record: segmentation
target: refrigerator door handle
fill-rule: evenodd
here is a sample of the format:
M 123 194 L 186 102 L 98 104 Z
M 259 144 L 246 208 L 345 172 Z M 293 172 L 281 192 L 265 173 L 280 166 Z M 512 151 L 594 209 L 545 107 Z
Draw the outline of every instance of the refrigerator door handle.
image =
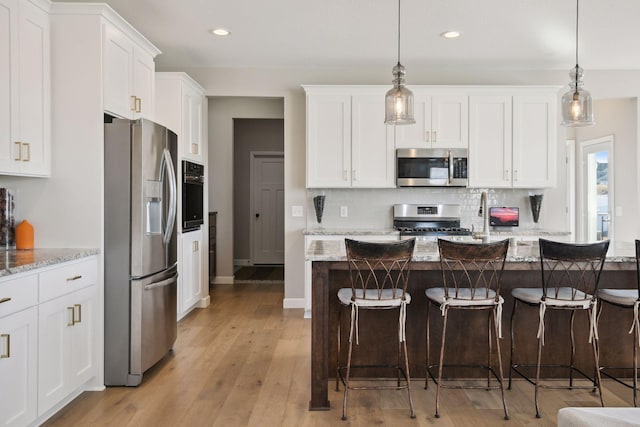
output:
M 163 160 L 166 165 L 166 169 L 169 180 L 169 209 L 165 232 L 164 233 L 163 240 L 165 244 L 169 242 L 172 236 L 176 217 L 177 203 L 177 197 L 176 193 L 177 191 L 176 176 L 171 155 L 168 149 L 165 148 L 163 152 Z
M 168 278 L 158 282 L 154 282 L 144 286 L 144 291 L 148 291 L 153 289 L 167 286 L 175 282 L 178 276 L 178 275 L 177 271 L 175 274 Z

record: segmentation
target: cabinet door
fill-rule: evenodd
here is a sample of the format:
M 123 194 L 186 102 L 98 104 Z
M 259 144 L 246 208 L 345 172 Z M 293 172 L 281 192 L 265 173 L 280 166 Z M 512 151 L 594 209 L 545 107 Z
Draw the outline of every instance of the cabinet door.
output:
M 377 95 L 358 95 L 352 97 L 352 111 L 351 124 L 352 128 L 351 151 L 351 181 L 352 187 L 372 187 L 376 188 L 395 187 L 395 172 L 394 163 L 395 157 L 393 131 L 393 127 L 384 124 L 384 94 Z
M 37 417 L 37 382 L 38 366 L 37 362 L 38 316 L 37 307 L 33 307 L 0 319 L 0 377 L 2 381 L 0 388 L 0 426 L 20 426 L 29 425 Z
M 71 330 L 74 320 L 74 307 L 67 295 L 39 305 L 39 316 L 38 381 L 38 415 L 41 415 L 63 399 L 71 390 L 71 379 L 69 374 L 71 350 Z
M 413 125 L 407 125 L 395 126 L 395 144 L 396 148 L 430 148 L 432 137 L 431 131 L 432 125 L 432 96 L 416 94 L 414 97 L 414 116 L 416 123 Z
M 128 38 L 113 26 L 105 24 L 104 29 L 104 109 L 108 112 L 126 118 L 133 118 L 136 107 L 136 101 L 133 95 L 131 86 L 132 80 L 131 75 L 133 56 L 133 44 Z
M 182 142 L 182 148 L 183 156 L 191 160 L 202 162 L 202 120 L 203 98 L 201 94 L 193 90 L 187 86 L 183 84 L 183 97 L 182 101 L 183 109 L 183 122 L 182 127 L 183 131 Z
M 347 95 L 309 95 L 307 99 L 307 188 L 333 188 L 350 187 L 351 183 L 351 97 Z
M 48 14 L 29 2 L 24 1 L 20 3 L 19 36 L 20 43 L 19 56 L 19 107 L 18 112 L 19 124 L 18 131 L 21 144 L 20 163 L 20 174 L 46 176 L 50 171 L 50 72 L 50 63 L 49 56 L 50 49 L 49 18 Z
M 14 144 L 17 140 L 18 116 L 15 107 L 18 103 L 18 86 L 17 79 L 19 74 L 18 67 L 18 0 L 0 0 L 0 173 L 12 173 L 17 171 L 19 164 L 16 160 L 19 146 Z
M 455 94 L 453 95 L 432 95 L 431 130 L 431 145 L 435 148 L 468 148 L 468 95 Z
M 201 262 L 202 232 L 199 230 L 186 233 L 182 235 L 182 245 L 181 270 L 180 274 L 181 280 L 181 305 L 178 313 L 185 313 L 197 303 L 201 295 L 200 284 L 200 280 L 202 276 Z
M 511 186 L 512 127 L 512 115 L 511 96 L 471 96 L 469 100 L 470 115 L 469 120 L 469 187 L 507 188 Z
M 555 186 L 555 168 L 557 131 L 556 118 L 556 97 L 552 94 L 549 95 L 513 96 L 513 187 L 520 188 L 539 188 Z
M 133 52 L 133 87 L 130 95 L 134 97 L 134 118 L 143 118 L 154 119 L 154 108 L 155 104 L 154 95 L 155 67 L 154 60 L 152 56 L 134 47 Z
M 70 328 L 71 336 L 70 375 L 70 385 L 72 390 L 79 387 L 95 375 L 95 357 L 94 353 L 95 335 L 96 307 L 96 287 L 92 286 L 76 292 L 69 296 L 69 302 L 74 308 L 74 326 Z

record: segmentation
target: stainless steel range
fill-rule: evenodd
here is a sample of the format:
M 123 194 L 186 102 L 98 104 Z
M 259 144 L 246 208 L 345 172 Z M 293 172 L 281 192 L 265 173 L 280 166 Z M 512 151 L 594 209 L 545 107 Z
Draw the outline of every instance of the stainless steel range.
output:
M 433 204 L 396 204 L 393 209 L 393 227 L 400 232 L 400 237 L 416 237 L 421 240 L 435 240 L 438 238 L 443 238 L 451 240 L 472 240 L 472 234 L 471 230 L 460 226 L 461 209 L 460 205 Z

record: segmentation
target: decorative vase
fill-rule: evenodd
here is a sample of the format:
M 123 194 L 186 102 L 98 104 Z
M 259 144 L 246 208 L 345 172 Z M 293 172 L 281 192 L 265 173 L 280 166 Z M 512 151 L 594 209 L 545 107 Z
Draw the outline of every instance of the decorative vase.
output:
M 320 224 L 322 220 L 323 211 L 324 209 L 325 199 L 325 195 L 318 195 L 313 198 L 314 205 L 316 216 L 317 222 Z
M 538 224 L 541 207 L 541 203 L 543 198 L 543 194 L 537 194 L 533 195 L 529 195 L 529 197 L 533 219 L 534 223 Z

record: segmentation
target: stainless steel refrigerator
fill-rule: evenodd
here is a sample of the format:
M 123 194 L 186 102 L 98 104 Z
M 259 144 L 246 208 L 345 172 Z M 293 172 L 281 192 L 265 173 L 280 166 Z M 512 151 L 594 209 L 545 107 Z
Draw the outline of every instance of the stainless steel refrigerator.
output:
M 166 355 L 173 345 L 177 335 L 177 275 L 176 210 L 177 206 L 176 167 L 177 134 L 145 118 L 138 120 L 113 119 L 104 125 L 105 191 L 104 230 L 105 250 L 104 254 L 105 296 L 105 385 L 137 386 L 141 383 L 143 373 Z

